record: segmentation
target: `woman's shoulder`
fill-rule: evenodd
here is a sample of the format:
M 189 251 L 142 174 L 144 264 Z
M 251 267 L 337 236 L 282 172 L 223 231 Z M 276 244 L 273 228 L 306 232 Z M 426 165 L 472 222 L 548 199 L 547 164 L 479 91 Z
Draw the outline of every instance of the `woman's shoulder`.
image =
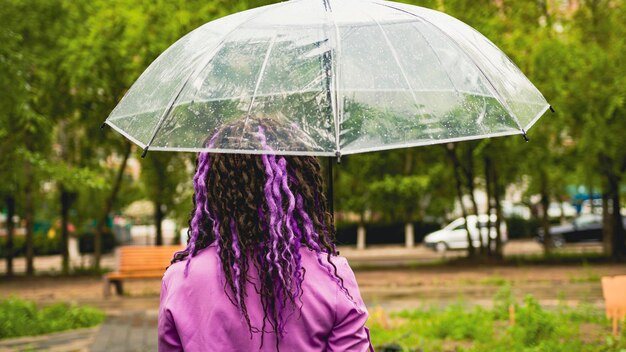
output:
M 347 258 L 343 257 L 343 256 L 331 254 L 330 256 L 325 252 L 321 252 L 319 253 L 303 246 L 300 252 L 303 258 L 303 262 L 310 267 L 306 269 L 311 269 L 311 267 L 317 268 L 327 274 L 329 269 L 333 272 L 336 272 L 341 277 L 346 276 L 350 278 L 354 277 L 353 271 L 348 262 Z
M 205 270 L 211 267 L 208 262 L 217 255 L 215 243 L 208 246 L 197 251 L 195 255 L 191 259 L 188 275 L 192 275 L 195 272 L 194 267 Z M 173 281 L 183 278 L 185 269 L 188 261 L 188 256 L 183 259 L 173 263 L 168 266 L 165 271 L 162 279 L 166 284 Z

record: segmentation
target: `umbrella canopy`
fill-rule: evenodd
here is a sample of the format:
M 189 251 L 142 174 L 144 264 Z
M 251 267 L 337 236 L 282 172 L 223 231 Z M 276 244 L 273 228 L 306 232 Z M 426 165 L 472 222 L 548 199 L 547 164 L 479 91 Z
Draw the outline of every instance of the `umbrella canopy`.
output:
M 505 54 L 473 28 L 441 12 L 395 2 L 372 0 L 293 0 L 237 13 L 205 24 L 177 41 L 153 62 L 130 89 L 105 122 L 146 150 L 199 151 L 242 153 L 266 153 L 331 156 L 515 134 L 524 134 L 549 107 L 543 96 Z M 263 147 L 255 136 L 259 132 L 258 119 L 277 121 L 295 133 L 281 141 L 268 139 Z M 210 137 L 225 126 L 238 125 L 223 138 L 209 142 Z

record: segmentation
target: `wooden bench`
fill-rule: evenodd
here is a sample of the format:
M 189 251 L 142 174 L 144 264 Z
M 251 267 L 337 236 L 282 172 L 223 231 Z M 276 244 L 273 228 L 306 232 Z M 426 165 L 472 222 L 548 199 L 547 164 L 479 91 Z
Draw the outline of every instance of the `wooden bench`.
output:
M 169 266 L 174 253 L 185 248 L 178 246 L 123 246 L 116 249 L 116 271 L 103 275 L 104 293 L 105 298 L 110 296 L 110 287 L 112 283 L 115 286 L 117 295 L 123 295 L 123 287 L 122 283 L 124 280 L 135 279 L 162 278 L 167 266 Z
M 617 337 L 619 332 L 619 322 L 623 320 L 626 316 L 626 275 L 621 276 L 607 277 L 602 277 L 602 283 L 603 295 L 605 300 L 606 312 L 608 318 L 612 320 L 612 329 L 613 335 Z

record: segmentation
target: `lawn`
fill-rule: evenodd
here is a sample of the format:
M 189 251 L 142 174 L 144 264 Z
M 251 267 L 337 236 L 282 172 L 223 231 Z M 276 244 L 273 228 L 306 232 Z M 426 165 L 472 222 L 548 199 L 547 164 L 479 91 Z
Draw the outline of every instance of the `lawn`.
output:
M 396 312 L 388 315 L 381 309 L 372 308 L 368 325 L 371 330 L 372 341 L 377 351 L 456 351 L 491 352 L 542 351 L 551 352 L 604 351 L 626 352 L 626 325 L 622 329 L 621 336 L 616 338 L 611 335 L 611 325 L 601 310 L 585 303 L 574 308 L 561 304 L 558 308 L 549 310 L 542 308 L 534 297 L 528 296 L 521 302 L 515 302 L 512 296 L 510 286 L 504 285 L 494 298 L 493 308 L 471 307 L 460 301 L 445 308 L 426 307 L 421 309 Z
M 0 339 L 5 338 L 40 335 L 60 331 L 94 326 L 104 322 L 105 314 L 100 310 L 92 307 L 82 306 L 75 306 L 64 303 L 57 303 L 41 307 L 34 302 L 13 297 L 6 299 L 0 299 Z

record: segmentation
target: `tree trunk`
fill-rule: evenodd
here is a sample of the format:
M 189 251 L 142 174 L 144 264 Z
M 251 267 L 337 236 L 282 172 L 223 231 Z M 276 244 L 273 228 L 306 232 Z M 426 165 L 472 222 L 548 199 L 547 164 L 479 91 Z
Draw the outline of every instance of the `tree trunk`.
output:
M 160 247 L 163 243 L 162 232 L 162 222 L 166 214 L 165 204 L 161 201 L 163 193 L 167 183 L 166 166 L 168 162 L 164 162 L 158 155 L 154 155 L 150 158 L 155 172 L 156 182 L 156 192 L 153 196 L 155 229 L 155 244 Z
M 24 216 L 26 231 L 25 241 L 26 249 L 26 275 L 30 276 L 34 275 L 34 250 L 33 237 L 34 215 L 34 206 L 33 202 L 34 194 L 34 178 L 32 165 L 30 161 L 26 161 L 24 170 L 26 183 L 25 186 Z
M 484 159 L 485 171 L 486 192 L 487 198 L 487 253 L 488 257 L 492 255 L 493 245 L 491 234 L 491 230 L 492 224 L 490 215 L 492 214 L 493 203 L 492 202 L 493 193 L 492 188 L 493 187 L 491 178 L 492 174 L 491 171 L 492 165 L 491 160 L 487 155 Z
M 594 193 L 593 195 L 593 186 L 591 183 L 589 186 L 588 194 L 590 205 L 590 210 L 591 214 L 595 214 Z
M 602 195 L 602 222 L 603 226 L 602 230 L 603 240 L 603 249 L 606 256 L 612 256 L 613 252 L 613 232 L 612 228 L 613 226 L 610 211 L 610 204 L 610 196 L 609 191 L 603 190 Z
M 7 254 L 6 259 L 7 262 L 6 267 L 6 275 L 10 277 L 14 275 L 13 268 L 14 242 L 14 226 L 13 219 L 15 215 L 15 198 L 11 195 L 5 197 L 5 200 L 7 208 L 7 221 L 6 225 L 7 233 L 6 250 Z
M 62 273 L 66 275 L 69 274 L 69 269 L 70 264 L 69 251 L 68 249 L 69 245 L 69 233 L 68 229 L 69 223 L 69 212 L 72 205 L 75 199 L 75 193 L 67 191 L 61 184 L 59 190 L 60 194 L 61 212 L 61 243 L 62 265 Z
M 359 222 L 357 229 L 357 241 L 356 246 L 358 250 L 364 250 L 366 247 L 366 230 L 364 224 L 360 223 Z
M 415 244 L 414 235 L 414 227 L 412 222 L 406 222 L 405 225 L 405 247 L 408 248 L 413 248 Z
M 360 216 L 360 220 L 357 229 L 357 241 L 356 246 L 358 250 L 364 250 L 366 247 L 366 234 L 364 214 L 362 213 Z
M 115 201 L 120 190 L 126 165 L 132 150 L 132 144 L 127 141 L 125 151 L 122 162 L 117 171 L 116 179 L 110 194 L 106 201 L 104 210 L 97 225 L 97 229 L 94 240 L 94 259 L 93 266 L 95 270 L 100 270 L 100 265 L 102 249 L 102 238 L 104 234 L 109 213 L 112 211 Z
M 542 179 L 541 195 L 542 217 L 542 226 L 544 234 L 544 253 L 549 255 L 552 251 L 553 247 L 552 237 L 550 231 L 549 213 L 548 215 L 549 204 L 550 200 L 547 191 L 547 187 L 545 179 Z
M 500 189 L 500 185 L 497 178 L 496 168 L 492 164 L 492 177 L 494 185 L 494 197 L 496 212 L 496 222 L 495 226 L 496 230 L 496 238 L 495 253 L 498 258 L 503 258 L 503 238 L 501 230 L 501 224 L 504 220 L 502 208 L 500 201 L 500 197 L 502 193 Z
M 475 250 L 469 229 L 467 218 L 468 216 L 467 211 L 463 202 L 463 198 L 462 183 L 460 171 L 461 166 L 457 157 L 454 144 L 450 143 L 445 146 L 445 147 L 449 157 L 452 161 L 454 166 L 455 183 L 457 192 L 457 194 L 461 209 L 465 222 L 465 227 L 467 235 L 468 245 L 468 255 L 470 258 L 475 256 Z
M 621 212 L 620 200 L 619 179 L 617 176 L 612 175 L 609 179 L 609 185 L 611 197 L 611 202 L 612 236 L 612 257 L 616 259 L 623 258 L 626 254 L 626 245 L 624 235 L 624 227 Z
M 412 202 L 407 205 L 405 216 L 406 219 L 405 224 L 405 248 L 413 248 L 415 243 L 414 234 L 414 227 L 412 221 L 411 221 L 413 217 L 415 212 L 415 208 L 413 204 L 417 204 Z M 414 149 L 408 148 L 405 153 L 405 157 L 404 174 L 408 176 L 413 173 L 414 157 L 413 153 Z
M 157 246 L 162 246 L 163 244 L 162 223 L 164 216 L 163 207 L 165 206 L 159 202 L 155 202 L 155 209 L 154 218 L 156 230 L 156 239 L 155 241 Z
M 478 232 L 479 250 L 480 254 L 484 256 L 485 250 L 485 245 L 483 241 L 481 230 L 479 215 L 479 211 L 476 200 L 475 195 L 475 184 L 474 180 L 475 178 L 473 158 L 473 148 L 468 148 L 467 152 L 467 156 L 468 166 L 464 170 L 466 178 L 467 186 L 472 204 L 473 210 L 474 215 L 476 215 L 476 224 Z

